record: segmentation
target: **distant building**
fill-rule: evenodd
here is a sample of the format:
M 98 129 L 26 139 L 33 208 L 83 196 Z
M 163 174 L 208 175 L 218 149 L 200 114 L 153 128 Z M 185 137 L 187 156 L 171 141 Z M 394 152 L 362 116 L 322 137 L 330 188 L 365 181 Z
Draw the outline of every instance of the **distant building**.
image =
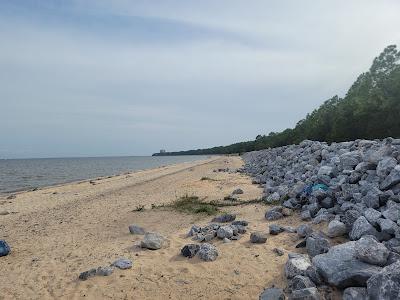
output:
M 160 152 L 161 154 L 166 153 L 166 150 L 165 149 L 161 149 Z

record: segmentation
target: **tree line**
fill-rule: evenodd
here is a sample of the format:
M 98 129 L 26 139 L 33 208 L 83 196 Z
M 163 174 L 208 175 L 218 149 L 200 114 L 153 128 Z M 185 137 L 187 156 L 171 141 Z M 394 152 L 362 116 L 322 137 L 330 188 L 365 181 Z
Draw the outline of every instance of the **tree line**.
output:
M 400 137 L 400 53 L 395 45 L 390 45 L 384 49 L 382 53 L 374 59 L 372 65 L 368 71 L 360 75 L 350 88 L 344 98 L 335 96 L 325 101 L 321 106 L 310 113 L 303 119 L 298 122 L 294 128 L 290 128 L 278 133 L 272 132 L 267 135 L 258 135 L 255 140 L 211 148 L 174 152 L 169 152 L 153 155 L 190 155 L 213 154 L 226 154 L 239 153 L 299 143 L 306 139 L 318 141 L 333 142 L 347 141 L 358 139 L 381 139 L 387 137 Z

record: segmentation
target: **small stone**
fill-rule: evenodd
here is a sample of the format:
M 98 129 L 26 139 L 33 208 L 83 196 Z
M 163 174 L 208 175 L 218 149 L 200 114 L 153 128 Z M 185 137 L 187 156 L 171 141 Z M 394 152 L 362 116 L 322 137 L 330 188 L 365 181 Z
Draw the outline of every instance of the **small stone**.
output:
M 142 242 L 141 241 L 141 246 L 142 248 L 146 248 L 152 250 L 157 250 L 162 248 L 165 242 L 165 241 L 164 237 L 157 233 L 151 232 L 147 232 L 149 233 L 146 233 Z
M 205 261 L 214 261 L 216 260 L 218 256 L 218 252 L 216 247 L 214 245 L 206 243 L 200 245 L 200 250 L 199 248 L 198 254 L 201 259 Z
M 5 240 L 0 240 L 0 257 L 5 256 L 7 256 L 10 252 L 11 250 L 9 246 Z
M 262 243 L 266 243 L 267 239 L 267 234 L 263 232 L 258 232 L 260 231 L 251 233 L 250 238 L 251 243 L 256 243 L 260 244 Z
M 236 215 L 234 214 L 224 214 L 222 215 L 221 215 L 217 217 L 215 217 L 212 221 L 212 222 L 225 223 L 234 221 L 236 219 Z
M 235 189 L 232 193 L 232 195 L 237 195 L 242 194 L 245 192 L 240 188 Z
M 237 225 L 242 226 L 248 226 L 249 222 L 248 224 L 248 221 L 242 220 L 236 220 L 238 221 L 234 221 L 230 224 L 237 226 Z
M 132 268 L 132 261 L 128 259 L 124 258 L 121 258 L 117 260 L 111 265 L 123 270 Z
M 260 300 L 285 300 L 285 296 L 283 290 L 278 288 L 267 288 L 260 294 L 259 299 Z
M 367 293 L 367 289 L 363 287 L 349 287 L 344 290 L 342 300 L 364 300 L 368 299 Z
M 97 270 L 94 268 L 92 269 L 91 269 L 87 271 L 83 272 L 79 275 L 79 279 L 84 281 L 91 277 L 94 277 L 96 274 Z
M 130 225 L 129 228 L 129 230 L 131 234 L 144 235 L 146 233 L 144 229 L 142 227 L 135 225 Z
M 274 248 L 273 251 L 275 253 L 279 256 L 283 256 L 284 255 L 284 251 L 283 250 L 278 248 Z
M 108 276 L 112 274 L 114 270 L 112 267 L 98 267 L 96 271 L 96 275 L 101 276 Z
M 284 230 L 284 228 L 279 225 L 275 224 L 271 224 L 270 226 L 269 224 L 269 233 L 272 235 L 278 235 L 278 234 L 283 232 Z

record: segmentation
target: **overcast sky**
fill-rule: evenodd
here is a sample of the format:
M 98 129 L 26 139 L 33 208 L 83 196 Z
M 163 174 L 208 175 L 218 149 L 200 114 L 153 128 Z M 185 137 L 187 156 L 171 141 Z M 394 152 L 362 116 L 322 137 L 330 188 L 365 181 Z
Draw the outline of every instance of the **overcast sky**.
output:
M 120 155 L 148 155 L 161 149 L 180 150 L 229 144 L 234 142 L 253 139 L 258 135 L 291 127 L 325 100 L 337 94 L 342 97 L 358 75 L 368 69 L 373 59 L 389 44 L 400 44 L 400 1 L 365 0 L 355 1 L 266 1 L 214 1 L 140 1 L 136 0 L 16 1 L 0 0 L 0 158 Z

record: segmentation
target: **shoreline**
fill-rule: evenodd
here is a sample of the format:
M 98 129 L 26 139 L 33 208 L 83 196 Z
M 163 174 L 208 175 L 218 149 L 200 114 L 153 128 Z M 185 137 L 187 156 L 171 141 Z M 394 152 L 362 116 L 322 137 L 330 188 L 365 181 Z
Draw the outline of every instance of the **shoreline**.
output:
M 31 192 L 39 190 L 43 190 L 54 187 L 61 187 L 67 185 L 79 184 L 94 181 L 102 180 L 116 177 L 123 176 L 145 171 L 161 169 L 170 166 L 174 166 L 183 164 L 199 162 L 203 161 L 205 162 L 214 158 L 216 159 L 224 155 L 206 155 L 206 158 L 192 161 L 175 163 L 163 165 L 158 167 L 151 167 L 142 169 L 134 170 L 128 170 L 121 173 L 94 177 L 83 179 L 67 181 L 65 182 L 40 186 L 36 187 L 31 187 L 26 189 L 22 188 L 18 190 L 3 192 L 0 191 L 0 199 L 3 197 L 7 197 L 13 195 L 17 195 L 22 193 Z M 40 159 L 42 158 L 37 158 Z

